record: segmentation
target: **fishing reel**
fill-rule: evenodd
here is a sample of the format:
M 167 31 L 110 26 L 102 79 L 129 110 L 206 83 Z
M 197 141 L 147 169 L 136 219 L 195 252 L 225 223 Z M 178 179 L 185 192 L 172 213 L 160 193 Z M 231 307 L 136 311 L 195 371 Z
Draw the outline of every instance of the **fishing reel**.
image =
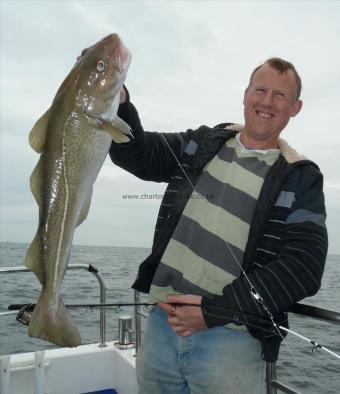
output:
M 32 313 L 34 309 L 35 305 L 36 304 L 29 304 L 19 305 L 13 304 L 8 307 L 9 310 L 15 310 L 19 309 L 19 311 L 16 316 L 16 320 L 21 323 L 27 326 L 29 325 Z

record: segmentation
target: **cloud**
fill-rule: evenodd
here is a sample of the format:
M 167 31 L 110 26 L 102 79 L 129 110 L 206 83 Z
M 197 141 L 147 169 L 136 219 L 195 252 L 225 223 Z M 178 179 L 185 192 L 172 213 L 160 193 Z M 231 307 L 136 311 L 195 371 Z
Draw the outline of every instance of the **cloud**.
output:
M 340 27 L 337 19 L 340 9 L 340 3 L 331 1 L 297 2 L 278 2 L 258 1 L 229 2 L 213 1 L 206 2 L 104 1 L 1 1 L 1 178 L 2 240 L 31 241 L 37 221 L 37 208 L 29 188 L 29 177 L 39 157 L 29 146 L 27 140 L 28 134 L 34 123 L 48 108 L 59 86 L 69 71 L 81 50 L 113 31 L 119 32 L 132 53 L 133 59 L 126 82 L 146 129 L 168 132 L 195 128 L 202 124 L 213 125 L 225 121 L 243 122 L 242 97 L 252 69 L 270 56 L 280 56 L 293 61 L 302 76 L 304 107 L 300 115 L 292 120 L 283 135 L 291 144 L 318 164 L 325 176 L 325 188 L 332 248 L 340 253 L 337 241 L 339 216 L 337 170 L 334 165 L 340 146 L 340 135 L 337 129 L 340 119 L 338 104 L 340 56 L 337 50 Z M 76 242 L 83 244 L 94 241 L 99 244 L 150 246 L 159 201 L 123 201 L 121 196 L 124 192 L 137 194 L 162 192 L 164 185 L 142 182 L 106 161 L 95 185 L 89 218 L 77 229 Z

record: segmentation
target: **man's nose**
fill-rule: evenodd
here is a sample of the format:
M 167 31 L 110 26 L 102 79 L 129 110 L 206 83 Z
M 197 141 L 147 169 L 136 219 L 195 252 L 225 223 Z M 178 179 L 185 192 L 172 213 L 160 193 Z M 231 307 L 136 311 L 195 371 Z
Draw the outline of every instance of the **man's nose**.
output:
M 266 106 L 271 106 L 273 101 L 273 91 L 269 90 L 268 90 L 262 98 L 261 103 L 262 104 Z

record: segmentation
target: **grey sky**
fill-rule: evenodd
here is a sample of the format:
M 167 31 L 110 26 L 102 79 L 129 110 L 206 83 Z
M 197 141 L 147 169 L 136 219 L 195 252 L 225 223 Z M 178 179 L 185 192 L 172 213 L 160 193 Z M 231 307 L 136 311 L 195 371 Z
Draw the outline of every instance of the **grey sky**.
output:
M 39 157 L 28 145 L 28 134 L 34 123 L 48 108 L 59 86 L 83 48 L 89 46 L 111 32 L 118 32 L 132 53 L 133 58 L 126 82 L 146 129 L 166 132 L 183 130 L 205 124 L 211 126 L 224 121 L 243 122 L 242 97 L 252 69 L 268 57 L 280 56 L 294 63 L 302 77 L 304 106 L 302 112 L 291 121 L 283 135 L 297 150 L 317 162 L 325 176 L 325 190 L 331 253 L 340 253 L 339 235 L 340 211 L 340 183 L 338 157 L 340 142 L 339 124 L 340 58 L 339 51 L 340 23 L 340 3 L 335 1 L 303 1 L 299 2 L 261 1 L 224 2 L 202 1 L 155 2 L 133 1 L 1 1 L 1 220 L 1 241 L 31 242 L 37 227 L 38 209 L 29 189 L 29 177 Z M 95 185 L 91 208 L 87 219 L 76 231 L 74 243 L 125 246 L 150 246 L 160 200 L 123 200 L 121 194 L 161 194 L 166 185 L 142 182 L 118 168 L 107 160 Z

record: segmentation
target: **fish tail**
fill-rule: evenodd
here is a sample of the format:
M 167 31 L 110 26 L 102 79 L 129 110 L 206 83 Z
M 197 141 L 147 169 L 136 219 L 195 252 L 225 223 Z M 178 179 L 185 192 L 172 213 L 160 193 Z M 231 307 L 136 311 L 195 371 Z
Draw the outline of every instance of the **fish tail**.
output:
M 60 346 L 69 347 L 73 347 L 77 346 L 81 343 L 79 330 L 74 323 L 69 312 L 60 298 L 56 310 L 52 307 L 49 299 L 43 291 L 33 311 L 29 325 L 28 332 L 28 336 L 39 338 L 53 343 Z
M 45 280 L 45 272 L 41 257 L 39 237 L 39 232 L 37 232 L 27 252 L 25 260 L 25 264 L 28 269 L 35 273 L 41 284 L 43 284 Z

